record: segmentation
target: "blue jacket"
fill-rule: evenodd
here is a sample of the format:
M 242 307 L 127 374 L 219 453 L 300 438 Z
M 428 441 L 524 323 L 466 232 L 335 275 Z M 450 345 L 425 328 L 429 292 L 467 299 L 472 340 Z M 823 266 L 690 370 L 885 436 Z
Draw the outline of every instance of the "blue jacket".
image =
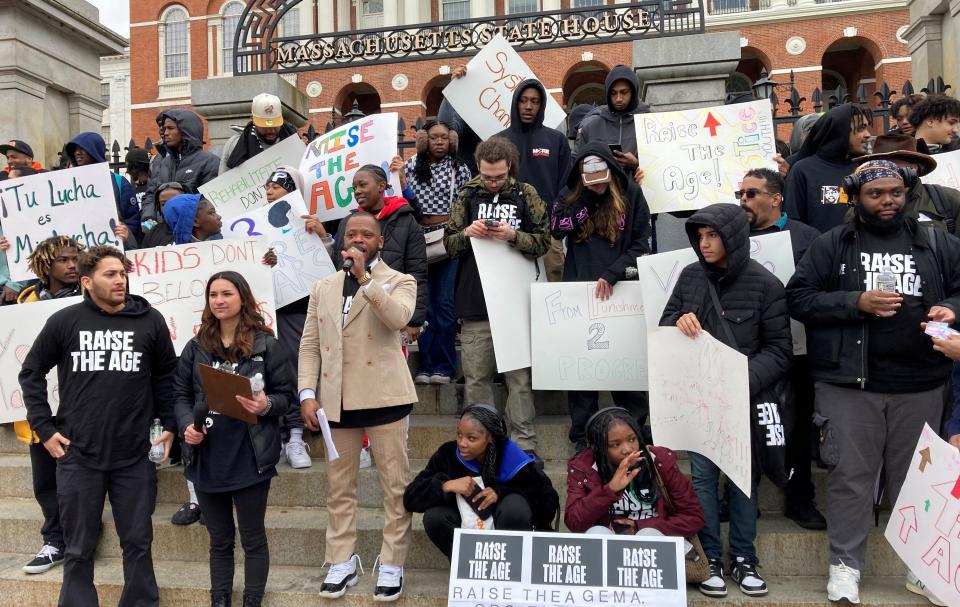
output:
M 136 191 L 130 182 L 124 177 L 116 173 L 112 173 L 112 182 L 118 214 L 134 238 L 138 240 L 142 236 L 140 224 L 140 210 L 136 200 Z M 75 137 L 67 144 L 66 151 L 72 163 L 77 166 L 75 153 L 78 148 L 83 149 L 97 163 L 107 162 L 106 155 L 106 145 L 101 135 L 94 132 L 82 132 Z

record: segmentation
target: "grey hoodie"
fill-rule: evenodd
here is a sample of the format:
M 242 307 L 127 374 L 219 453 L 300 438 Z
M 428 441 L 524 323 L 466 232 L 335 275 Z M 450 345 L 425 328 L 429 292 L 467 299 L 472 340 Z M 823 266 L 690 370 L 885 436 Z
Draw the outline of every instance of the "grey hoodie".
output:
M 611 71 L 605 81 L 606 94 L 608 103 L 591 111 L 581 122 L 574 150 L 579 151 L 589 143 L 612 144 L 620 144 L 623 152 L 637 155 L 636 133 L 634 123 L 634 114 L 650 112 L 650 107 L 639 100 L 639 84 L 633 69 L 625 65 L 617 65 Z M 624 79 L 632 88 L 632 99 L 623 112 L 614 111 L 611 107 L 610 94 L 613 83 Z

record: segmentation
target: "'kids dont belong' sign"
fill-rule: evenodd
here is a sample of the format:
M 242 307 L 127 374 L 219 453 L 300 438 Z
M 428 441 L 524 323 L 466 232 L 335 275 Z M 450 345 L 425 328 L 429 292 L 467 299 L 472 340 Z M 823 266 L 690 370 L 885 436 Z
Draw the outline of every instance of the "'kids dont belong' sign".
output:
M 368 116 L 335 129 L 317 138 L 308 145 L 299 167 L 305 181 L 305 198 L 309 211 L 323 221 L 338 219 L 347 216 L 356 205 L 353 199 L 352 179 L 355 172 L 364 165 L 371 164 L 381 167 L 390 177 L 390 185 L 386 196 L 400 196 L 399 176 L 389 173 L 389 163 L 397 153 L 397 130 L 398 116 L 395 112 Z

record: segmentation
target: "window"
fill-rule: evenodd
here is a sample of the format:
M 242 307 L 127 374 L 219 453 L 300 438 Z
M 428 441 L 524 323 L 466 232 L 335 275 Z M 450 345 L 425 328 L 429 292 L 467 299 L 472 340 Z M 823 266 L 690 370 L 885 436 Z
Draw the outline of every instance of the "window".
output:
M 109 106 L 110 104 L 110 82 L 102 82 L 100 92 L 101 100 L 104 105 Z
M 533 12 L 538 12 L 540 9 L 540 0 L 509 0 L 508 5 L 508 13 L 513 14 Z
M 361 26 L 364 30 L 383 26 L 383 0 L 361 0 Z
M 606 4 L 605 0 L 573 0 L 572 4 L 572 8 L 584 8 L 596 6 L 601 6 Z
M 162 72 L 165 79 L 189 78 L 190 74 L 188 36 L 188 14 L 182 7 L 174 7 L 167 11 L 163 21 L 163 37 L 164 49 L 163 56 L 164 68 Z
M 221 42 L 221 73 L 232 73 L 234 68 L 234 40 L 243 7 L 242 2 L 231 2 L 223 7 L 222 15 L 223 19 Z
M 285 37 L 288 36 L 297 36 L 300 32 L 300 7 L 298 5 L 290 8 L 284 15 L 281 20 L 280 27 L 280 35 Z
M 470 19 L 470 0 L 443 0 L 442 5 L 442 19 L 446 21 L 466 19 Z

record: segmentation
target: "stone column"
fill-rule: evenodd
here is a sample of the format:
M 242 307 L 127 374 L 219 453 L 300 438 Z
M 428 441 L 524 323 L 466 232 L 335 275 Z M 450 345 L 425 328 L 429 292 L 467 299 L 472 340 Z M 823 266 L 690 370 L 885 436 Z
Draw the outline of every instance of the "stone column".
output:
M 383 0 L 383 27 L 394 27 L 399 24 L 398 15 L 398 0 Z
M 904 36 L 908 41 L 908 46 L 912 59 L 911 65 L 913 82 L 921 87 L 925 86 L 930 79 L 939 76 L 944 76 L 944 54 L 942 25 L 943 15 L 933 14 L 921 17 L 913 21 Z
M 403 25 L 413 25 L 421 22 L 419 0 L 404 0 L 404 14 Z M 429 15 L 424 21 L 430 21 Z
M 105 107 L 99 99 L 94 100 L 81 94 L 72 94 L 68 96 L 68 121 L 70 132 L 75 134 L 86 131 L 100 132 L 103 114 Z
M 337 31 L 336 23 L 334 21 L 334 4 L 333 0 L 317 3 L 317 9 L 318 33 L 328 33 Z

